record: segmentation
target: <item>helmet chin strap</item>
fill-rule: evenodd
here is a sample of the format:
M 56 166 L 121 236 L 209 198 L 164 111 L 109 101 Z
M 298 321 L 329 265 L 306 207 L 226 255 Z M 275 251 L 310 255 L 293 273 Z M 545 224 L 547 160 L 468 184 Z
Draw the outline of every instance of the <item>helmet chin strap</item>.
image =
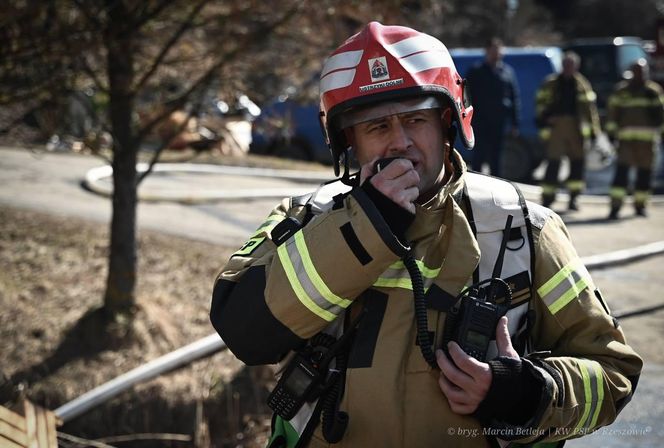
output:
M 450 142 L 450 147 L 454 147 L 454 144 L 456 139 L 457 133 L 457 129 L 455 125 L 450 125 L 447 129 L 447 135 L 449 144 Z
M 340 178 L 341 182 L 348 186 L 353 187 L 359 186 L 360 177 L 358 173 L 350 174 L 350 147 L 346 147 L 340 158 L 343 162 L 343 173 Z M 338 174 L 340 160 L 336 160 L 337 172 Z

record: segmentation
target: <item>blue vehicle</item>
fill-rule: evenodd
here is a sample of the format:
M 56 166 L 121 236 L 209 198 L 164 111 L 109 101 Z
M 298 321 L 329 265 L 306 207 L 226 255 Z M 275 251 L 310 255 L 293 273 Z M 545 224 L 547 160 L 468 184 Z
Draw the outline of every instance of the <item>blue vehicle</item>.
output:
M 260 116 L 252 123 L 252 140 L 250 151 L 256 154 L 262 154 L 294 159 L 314 161 L 330 165 L 332 164 L 331 154 L 324 140 L 318 118 L 319 112 L 317 104 L 299 102 L 291 98 L 282 98 L 262 108 Z
M 539 141 L 537 128 L 535 124 L 535 104 L 536 92 L 545 77 L 552 73 L 560 73 L 562 65 L 562 50 L 557 47 L 504 47 L 503 60 L 514 69 L 519 87 L 521 100 L 520 135 L 517 139 L 509 138 L 506 143 L 504 150 L 502 171 L 505 177 L 515 181 L 532 182 L 532 173 L 544 158 L 545 148 Z M 478 48 L 461 48 L 449 50 L 461 77 L 465 77 L 471 67 L 482 62 L 484 58 L 484 49 Z M 466 159 L 470 159 L 470 154 L 458 141 L 456 147 Z

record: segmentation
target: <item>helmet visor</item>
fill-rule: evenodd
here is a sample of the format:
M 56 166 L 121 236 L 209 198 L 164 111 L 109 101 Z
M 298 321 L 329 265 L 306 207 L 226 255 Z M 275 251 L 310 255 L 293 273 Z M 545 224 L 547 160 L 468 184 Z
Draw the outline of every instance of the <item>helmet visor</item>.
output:
M 339 128 L 345 129 L 355 125 L 388 116 L 421 110 L 449 107 L 442 100 L 435 96 L 424 96 L 406 100 L 393 100 L 349 110 L 339 116 Z

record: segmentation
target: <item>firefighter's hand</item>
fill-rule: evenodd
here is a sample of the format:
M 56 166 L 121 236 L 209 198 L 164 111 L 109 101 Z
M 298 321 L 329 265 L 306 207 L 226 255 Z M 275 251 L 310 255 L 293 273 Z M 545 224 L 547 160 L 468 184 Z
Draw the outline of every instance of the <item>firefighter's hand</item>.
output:
M 419 196 L 419 186 L 420 178 L 411 161 L 405 158 L 399 158 L 394 160 L 377 173 L 374 166 L 377 160 L 377 158 L 362 166 L 360 176 L 361 183 L 368 179 L 376 190 L 380 191 L 386 197 L 411 213 L 415 215 L 415 207 L 414 202 Z
M 452 411 L 458 414 L 467 415 L 474 413 L 488 393 L 492 380 L 492 373 L 489 364 L 479 361 L 465 353 L 456 342 L 449 342 L 448 347 L 451 361 L 442 350 L 436 350 L 437 362 L 441 370 L 438 382 L 441 389 L 445 395 Z M 496 330 L 496 340 L 499 356 L 505 356 L 513 358 L 519 358 L 511 343 L 507 326 L 507 317 L 503 316 L 499 321 Z

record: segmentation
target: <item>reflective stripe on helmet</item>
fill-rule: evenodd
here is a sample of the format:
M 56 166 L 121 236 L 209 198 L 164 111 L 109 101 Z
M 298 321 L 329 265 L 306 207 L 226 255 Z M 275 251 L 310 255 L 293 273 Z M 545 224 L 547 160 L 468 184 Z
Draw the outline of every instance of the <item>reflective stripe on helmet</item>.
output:
M 444 44 L 437 39 L 429 35 L 424 34 L 420 34 L 411 38 L 407 38 L 391 45 L 385 45 L 385 48 L 397 57 L 405 57 L 422 51 L 422 49 L 427 49 L 433 51 L 442 51 L 447 52 L 447 49 Z M 446 62 L 451 62 L 451 56 L 449 61 Z
M 355 68 L 359 64 L 364 50 L 357 50 L 355 51 L 348 51 L 331 56 L 326 62 L 321 73 L 321 79 L 334 71 L 344 69 Z
M 344 70 L 331 73 L 322 78 L 320 83 L 320 87 L 321 93 L 325 93 L 332 90 L 342 88 L 351 85 L 355 77 L 356 69 L 352 69 Z

